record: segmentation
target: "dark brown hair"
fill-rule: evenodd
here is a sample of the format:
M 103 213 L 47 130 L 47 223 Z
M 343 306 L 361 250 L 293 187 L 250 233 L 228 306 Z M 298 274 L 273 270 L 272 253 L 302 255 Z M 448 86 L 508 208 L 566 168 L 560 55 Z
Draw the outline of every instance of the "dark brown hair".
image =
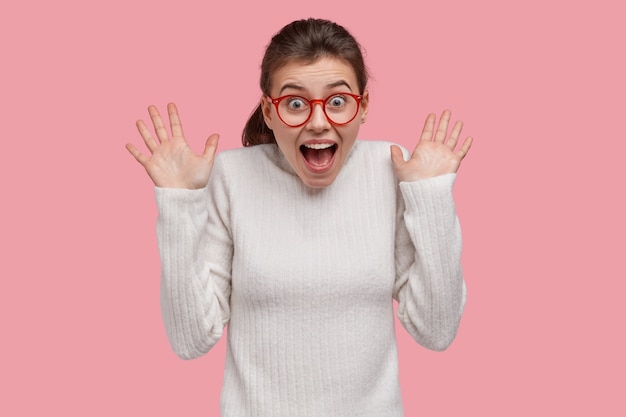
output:
M 355 72 L 360 95 L 364 93 L 368 79 L 368 72 L 365 65 L 361 48 L 355 38 L 343 27 L 333 22 L 326 20 L 309 18 L 304 20 L 297 20 L 287 25 L 274 35 L 266 49 L 261 68 L 260 87 L 264 95 L 270 94 L 273 73 L 290 61 L 301 61 L 305 63 L 312 63 L 323 57 L 332 57 L 340 59 L 349 64 Z M 266 126 L 260 104 L 251 115 L 243 130 L 242 137 L 243 146 L 249 146 L 276 142 L 272 131 Z

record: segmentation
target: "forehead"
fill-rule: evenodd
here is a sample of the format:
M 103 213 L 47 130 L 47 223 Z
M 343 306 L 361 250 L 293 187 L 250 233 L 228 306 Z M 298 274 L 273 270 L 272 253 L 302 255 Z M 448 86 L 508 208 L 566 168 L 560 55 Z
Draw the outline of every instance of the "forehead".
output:
M 290 61 L 275 71 L 272 77 L 272 93 L 276 94 L 282 90 L 294 87 L 313 93 L 320 92 L 330 89 L 332 85 L 340 81 L 344 81 L 350 88 L 353 92 L 358 90 L 358 86 L 355 72 L 351 65 L 344 61 L 333 57 L 323 57 L 313 62 Z

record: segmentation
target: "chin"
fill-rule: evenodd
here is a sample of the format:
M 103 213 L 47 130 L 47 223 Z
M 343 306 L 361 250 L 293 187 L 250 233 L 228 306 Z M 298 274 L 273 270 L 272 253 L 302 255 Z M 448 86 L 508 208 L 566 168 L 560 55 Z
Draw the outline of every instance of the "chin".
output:
M 325 188 L 331 185 L 335 181 L 337 174 L 326 175 L 322 177 L 318 177 L 316 178 L 309 175 L 304 174 L 299 176 L 301 180 L 307 187 L 312 188 Z

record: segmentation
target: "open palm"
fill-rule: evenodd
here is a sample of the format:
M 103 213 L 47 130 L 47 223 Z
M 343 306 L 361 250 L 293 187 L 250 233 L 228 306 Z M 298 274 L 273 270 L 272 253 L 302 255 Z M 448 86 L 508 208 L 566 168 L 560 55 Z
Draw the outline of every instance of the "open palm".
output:
M 434 127 L 436 118 L 435 114 L 430 114 L 427 118 L 420 138 L 409 160 L 405 161 L 400 148 L 394 145 L 391 149 L 392 160 L 397 177 L 401 181 L 415 181 L 451 173 L 456 173 L 462 160 L 469 151 L 472 141 L 471 137 L 466 138 L 458 150 L 455 150 L 462 128 L 462 121 L 457 121 L 454 125 L 448 138 L 447 133 L 451 112 L 447 110 L 442 113 L 436 132 Z
M 182 127 L 176 106 L 171 102 L 167 107 L 171 132 L 171 137 L 163 122 L 156 106 L 149 106 L 148 110 L 156 135 L 157 139 L 153 138 L 150 131 L 142 119 L 137 122 L 137 127 L 151 155 L 142 154 L 133 144 L 127 144 L 126 148 L 145 169 L 155 185 L 159 187 L 197 189 L 206 187 L 213 164 L 219 136 L 215 133 L 208 138 L 203 153 L 198 155 L 191 149 L 184 136 Z

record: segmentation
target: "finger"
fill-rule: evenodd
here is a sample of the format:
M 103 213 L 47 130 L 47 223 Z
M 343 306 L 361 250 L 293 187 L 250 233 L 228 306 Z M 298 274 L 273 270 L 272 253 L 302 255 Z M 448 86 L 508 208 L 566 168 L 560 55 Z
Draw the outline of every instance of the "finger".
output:
M 150 131 L 146 125 L 142 120 L 137 120 L 136 125 L 138 130 L 150 152 L 153 153 L 158 145 L 152 136 Z
M 148 158 L 148 157 L 142 154 L 134 145 L 129 143 L 130 144 L 126 144 L 126 148 L 131 154 L 140 164 L 145 166 L 145 163 Z
M 444 143 L 447 134 L 448 126 L 450 118 L 450 111 L 445 109 L 441 116 L 435 136 L 434 140 L 435 142 Z
M 169 103 L 167 107 L 172 135 L 174 137 L 184 137 L 182 125 L 177 109 L 174 103 Z
M 148 107 L 148 111 L 152 121 L 157 137 L 160 142 L 168 140 L 168 132 L 163 123 L 160 114 L 155 106 L 152 105 Z
M 473 141 L 473 137 L 467 137 L 460 148 L 456 153 L 457 156 L 462 159 L 466 156 L 470 148 Z
M 206 142 L 205 147 L 203 154 L 204 157 L 209 160 L 212 161 L 215 155 L 218 146 L 219 136 L 218 134 L 214 134 L 210 135 Z
M 428 115 L 426 119 L 425 124 L 420 137 L 420 141 L 424 140 L 428 141 L 432 140 L 433 134 L 436 115 L 432 113 Z
M 454 125 L 449 138 L 446 143 L 446 144 L 452 151 L 456 147 L 460 133 L 462 129 L 463 125 L 462 121 L 457 121 Z

